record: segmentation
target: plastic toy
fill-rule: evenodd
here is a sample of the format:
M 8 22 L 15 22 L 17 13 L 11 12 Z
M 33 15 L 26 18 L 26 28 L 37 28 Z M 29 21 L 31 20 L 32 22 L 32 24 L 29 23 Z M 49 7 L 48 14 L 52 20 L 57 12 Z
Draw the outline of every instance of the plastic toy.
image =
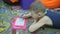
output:
M 19 31 L 21 31 L 20 33 L 23 32 L 26 30 L 27 19 L 23 19 L 22 17 L 19 16 L 17 16 L 13 19 L 13 21 L 12 21 L 12 30 L 14 30 L 15 29 L 16 31 L 15 34 L 18 33 L 19 34 Z M 22 30 L 22 31 L 21 30 Z
M 12 29 L 26 29 L 26 24 L 27 20 L 25 18 L 24 21 L 21 17 L 20 19 L 20 16 L 18 16 L 14 18 L 12 22 Z M 21 22 L 20 20 L 21 18 Z
M 55 8 L 59 7 L 59 3 L 60 1 L 58 0 L 39 0 L 48 8 Z

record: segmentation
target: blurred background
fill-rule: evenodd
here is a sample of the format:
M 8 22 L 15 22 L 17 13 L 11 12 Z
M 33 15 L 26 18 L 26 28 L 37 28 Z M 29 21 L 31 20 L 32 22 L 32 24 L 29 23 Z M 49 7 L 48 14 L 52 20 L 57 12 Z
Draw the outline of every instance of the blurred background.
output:
M 18 15 L 21 15 L 22 14 L 21 11 L 16 11 L 12 10 L 12 6 L 8 5 L 1 0 L 0 1 L 0 34 L 12 34 L 13 30 L 12 31 L 11 26 L 12 18 L 13 18 Z M 47 26 L 46 28 L 45 26 L 43 27 L 42 28 L 37 30 L 36 33 L 39 34 L 60 34 L 60 29 L 55 29 Z M 19 31 L 20 34 L 31 34 L 28 30 L 29 26 L 32 24 L 33 20 L 29 19 L 27 25 L 27 29 L 24 31 Z M 24 14 L 26 14 L 30 11 L 25 11 Z M 2 27 L 2 28 L 1 29 L 1 27 Z

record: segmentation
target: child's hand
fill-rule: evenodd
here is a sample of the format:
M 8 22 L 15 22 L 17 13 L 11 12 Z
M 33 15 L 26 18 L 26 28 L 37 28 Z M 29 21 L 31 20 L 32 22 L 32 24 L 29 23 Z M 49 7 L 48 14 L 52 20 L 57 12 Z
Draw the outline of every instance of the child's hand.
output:
M 24 17 L 24 19 L 29 17 L 27 16 L 22 16 L 23 19 Z
M 25 14 L 21 17 L 25 19 L 26 18 L 32 17 L 31 16 L 31 14 Z

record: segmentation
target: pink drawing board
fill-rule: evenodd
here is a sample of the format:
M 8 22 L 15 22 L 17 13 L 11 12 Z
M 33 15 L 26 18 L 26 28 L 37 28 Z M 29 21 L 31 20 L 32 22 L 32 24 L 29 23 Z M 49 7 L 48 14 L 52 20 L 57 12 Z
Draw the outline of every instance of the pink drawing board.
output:
M 21 29 L 25 30 L 26 28 L 27 23 L 27 19 L 24 19 L 19 16 L 15 16 L 17 17 L 13 18 L 12 23 L 12 29 L 20 29 L 23 30 Z

